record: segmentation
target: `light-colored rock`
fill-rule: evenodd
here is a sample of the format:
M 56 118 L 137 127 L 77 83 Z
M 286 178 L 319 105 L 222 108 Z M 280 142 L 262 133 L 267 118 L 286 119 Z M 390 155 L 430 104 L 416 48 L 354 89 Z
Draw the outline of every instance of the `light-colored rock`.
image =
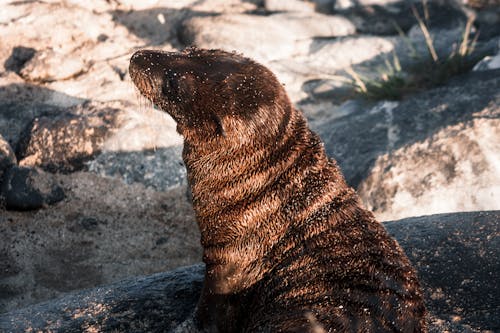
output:
M 286 58 L 270 61 L 268 65 L 277 75 L 280 80 L 286 85 L 287 92 L 293 101 L 296 102 L 308 97 L 308 87 L 303 87 L 306 82 L 314 80 L 320 80 L 333 87 L 341 87 L 342 91 L 346 82 L 350 80 L 350 76 L 342 71 L 347 67 L 361 65 L 378 57 L 382 54 L 390 53 L 398 42 L 398 38 L 385 38 L 373 36 L 350 36 L 329 40 L 319 40 L 311 41 L 307 49 L 291 58 Z M 338 100 L 336 104 L 340 104 L 343 100 Z
M 498 52 L 494 55 L 485 57 L 485 58 L 476 64 L 473 69 L 475 71 L 480 71 L 498 69 L 500 68 L 500 39 L 498 42 L 498 46 L 499 52 Z
M 500 190 L 500 177 L 498 156 L 500 156 L 500 119 L 498 87 L 500 83 L 498 71 L 486 71 L 456 79 L 449 86 L 438 88 L 419 94 L 400 102 L 380 102 L 374 105 L 348 102 L 337 108 L 332 107 L 330 116 L 325 115 L 323 119 L 312 116 L 312 128 L 317 131 L 325 142 L 327 153 L 338 161 L 347 180 L 352 186 L 356 187 L 364 203 L 382 220 L 392 219 L 428 213 L 500 208 L 497 198 Z
M 308 12 L 310 13 L 316 11 L 313 3 L 308 1 L 298 0 L 289 0 L 285 1 L 281 0 L 264 0 L 264 7 L 267 11 L 274 12 L 285 12 L 289 11 L 294 12 Z
M 334 9 L 337 10 L 342 10 L 358 6 L 374 6 L 372 5 L 381 6 L 385 6 L 393 4 L 399 2 L 399 0 L 336 0 L 334 3 Z
M 267 63 L 272 60 L 285 58 L 289 59 L 298 53 L 305 53 L 314 37 L 331 37 L 348 35 L 356 32 L 354 27 L 347 19 L 337 16 L 331 16 L 313 13 L 280 13 L 268 16 L 242 15 L 224 15 L 212 17 L 195 17 L 185 21 L 180 32 L 182 41 L 186 44 L 192 44 L 204 48 L 220 48 L 230 51 L 235 50 L 255 59 Z
M 37 54 L 25 64 L 19 74 L 28 81 L 39 82 L 50 82 L 60 80 L 65 80 L 70 79 L 87 72 L 91 65 L 91 62 L 80 57 L 68 57 L 67 54 L 59 54 L 53 50 L 49 49 L 35 53 Z
M 461 77 L 444 86 L 407 98 L 400 102 L 380 102 L 373 106 L 359 104 L 352 113 L 326 122 L 316 121 L 311 124 L 324 140 L 327 152 L 338 161 L 349 183 L 357 188 L 363 202 L 382 220 L 393 219 L 424 214 L 500 208 L 498 198 L 500 194 L 500 88 L 500 77 L 498 70 L 479 72 Z
M 100 13 L 68 2 L 63 3 L 59 2 L 50 3 L 46 2 L 33 6 L 30 2 L 11 4 L 6 5 L 8 15 L 4 19 L 6 24 L 1 27 L 0 72 L 9 64 L 14 49 L 20 46 L 36 50 L 35 57 L 25 63 L 19 71 L 27 80 L 49 82 L 45 87 L 67 95 L 106 101 L 120 99 L 127 100 L 133 93 L 133 89 L 125 78 L 128 66 L 128 59 L 134 48 L 141 44 L 141 40 L 129 32 L 126 27 L 114 21 L 110 8 Z
M 500 112 L 492 119 L 481 119 L 480 116 L 468 122 L 442 128 L 429 138 L 406 146 L 378 157 L 367 178 L 361 183 L 359 190 L 364 201 L 369 209 L 373 209 L 381 220 L 445 212 L 453 212 L 496 209 L 500 209 Z

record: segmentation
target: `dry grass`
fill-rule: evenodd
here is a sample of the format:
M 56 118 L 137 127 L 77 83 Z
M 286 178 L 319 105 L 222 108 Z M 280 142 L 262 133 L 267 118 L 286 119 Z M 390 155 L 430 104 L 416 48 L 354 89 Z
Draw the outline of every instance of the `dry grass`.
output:
M 413 44 L 400 28 L 396 26 L 400 35 L 408 46 L 411 57 L 419 60 L 413 65 L 402 69 L 397 53 L 393 52 L 392 59 L 386 58 L 384 68 L 377 79 L 371 80 L 364 78 L 351 68 L 345 70 L 351 78 L 351 83 L 362 97 L 379 100 L 385 99 L 394 100 L 399 100 L 407 94 L 441 85 L 447 82 L 450 78 L 470 71 L 478 61 L 485 56 L 474 51 L 478 35 L 477 33 L 471 41 L 470 37 L 474 20 L 473 16 L 469 17 L 463 32 L 459 47 L 454 49 L 447 57 L 440 59 L 434 46 L 434 42 L 427 26 L 428 12 L 425 0 L 423 4 L 424 12 L 424 20 L 416 8 L 412 6 L 413 13 L 424 36 L 429 54 L 423 56 L 418 54 Z

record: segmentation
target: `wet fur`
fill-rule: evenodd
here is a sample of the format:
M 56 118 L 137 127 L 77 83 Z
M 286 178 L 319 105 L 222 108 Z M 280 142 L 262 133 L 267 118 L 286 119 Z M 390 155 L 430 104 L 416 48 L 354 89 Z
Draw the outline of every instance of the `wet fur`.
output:
M 171 115 L 178 122 L 178 131 L 185 137 L 183 154 L 203 245 L 206 268 L 204 287 L 198 306 L 197 321 L 200 327 L 209 332 L 318 332 L 322 330 L 330 332 L 426 332 L 424 304 L 415 272 L 396 241 L 389 237 L 382 225 L 375 220 L 372 213 L 363 209 L 354 190 L 347 185 L 336 163 L 327 157 L 320 138 L 309 129 L 303 115 L 293 107 L 282 86 L 268 69 L 242 56 L 217 50 L 189 49 L 181 53 L 153 51 L 138 51 L 131 59 L 130 74 L 136 86 L 146 98 Z

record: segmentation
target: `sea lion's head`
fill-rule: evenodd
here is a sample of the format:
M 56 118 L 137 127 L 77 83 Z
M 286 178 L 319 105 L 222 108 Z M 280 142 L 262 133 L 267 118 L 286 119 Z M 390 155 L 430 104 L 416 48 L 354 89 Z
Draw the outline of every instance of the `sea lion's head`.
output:
M 178 131 L 188 140 L 195 137 L 209 140 L 225 137 L 231 137 L 231 141 L 240 141 L 254 140 L 257 133 L 266 139 L 265 133 L 272 135 L 277 133 L 284 113 L 288 112 L 291 104 L 282 86 L 271 71 L 259 64 L 240 55 L 219 50 L 208 50 L 189 48 L 182 52 L 169 52 L 154 50 L 141 50 L 134 53 L 130 61 L 129 73 L 138 90 L 157 107 L 171 115 L 178 125 Z

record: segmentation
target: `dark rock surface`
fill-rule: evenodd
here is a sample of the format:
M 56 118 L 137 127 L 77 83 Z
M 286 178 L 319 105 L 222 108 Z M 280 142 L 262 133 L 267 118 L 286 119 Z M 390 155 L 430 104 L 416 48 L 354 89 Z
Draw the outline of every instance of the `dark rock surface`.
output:
M 36 52 L 35 48 L 21 46 L 13 47 L 10 57 L 5 61 L 4 66 L 6 70 L 14 71 L 19 74 L 25 63 L 32 59 Z
M 500 211 L 490 211 L 426 216 L 385 223 L 386 228 L 401 244 L 417 269 L 425 292 L 429 315 L 430 332 L 497 332 L 500 328 L 500 289 L 495 275 L 500 269 L 498 259 L 500 255 Z M 90 328 L 101 332 L 127 331 L 144 332 L 168 332 L 190 317 L 199 295 L 203 277 L 203 266 L 195 265 L 170 272 L 157 274 L 149 277 L 129 279 L 115 284 L 69 295 L 62 298 L 0 315 L 0 331 L 49 330 L 56 332 L 80 332 Z
M 350 19 L 356 26 L 358 32 L 363 33 L 382 35 L 396 35 L 401 31 L 407 31 L 418 22 L 417 21 L 412 11 L 411 6 L 415 6 L 418 11 L 420 16 L 424 18 L 424 10 L 422 4 L 409 1 L 400 1 L 382 5 L 356 5 L 343 10 L 339 10 L 338 13 L 343 15 Z M 430 2 L 426 4 L 427 18 L 426 23 L 430 29 L 452 29 L 458 26 L 464 27 L 467 20 L 465 13 L 457 6 L 453 6 L 448 3 Z
M 500 211 L 485 211 L 425 216 L 384 223 L 389 233 L 397 239 L 416 268 L 423 285 L 426 297 L 426 304 L 434 320 L 433 324 L 438 324 L 441 320 L 450 324 L 453 332 L 460 327 L 467 332 L 467 327 L 473 330 L 496 332 L 500 330 L 500 285 L 497 280 L 500 269 Z
M 45 331 L 65 333 L 95 332 L 168 332 L 172 330 L 189 316 L 193 311 L 201 290 L 204 272 L 202 265 L 195 265 L 164 273 L 159 273 L 151 276 L 126 280 L 113 285 L 79 292 L 54 301 L 45 302 L 35 306 L 0 315 L 0 332 L 6 332 Z
M 42 207 L 46 205 L 51 205 L 63 200 L 65 196 L 62 188 L 53 175 L 34 168 L 13 166 L 6 170 L 3 176 L 0 186 L 0 201 L 5 205 L 6 209 L 23 211 L 28 210 L 34 210 Z

